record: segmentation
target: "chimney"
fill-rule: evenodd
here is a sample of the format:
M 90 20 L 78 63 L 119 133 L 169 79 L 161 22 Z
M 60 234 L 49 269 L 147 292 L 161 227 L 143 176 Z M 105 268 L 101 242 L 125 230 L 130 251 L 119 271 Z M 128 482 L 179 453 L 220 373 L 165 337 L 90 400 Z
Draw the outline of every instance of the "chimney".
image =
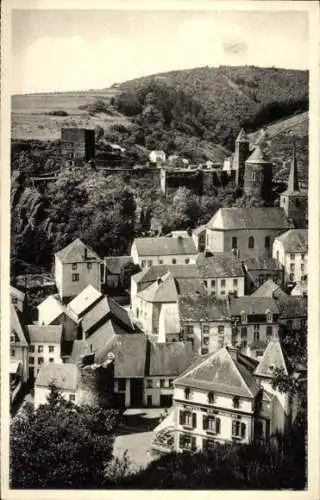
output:
M 88 259 L 87 248 L 88 247 L 85 247 L 84 252 L 84 260 L 87 260 Z

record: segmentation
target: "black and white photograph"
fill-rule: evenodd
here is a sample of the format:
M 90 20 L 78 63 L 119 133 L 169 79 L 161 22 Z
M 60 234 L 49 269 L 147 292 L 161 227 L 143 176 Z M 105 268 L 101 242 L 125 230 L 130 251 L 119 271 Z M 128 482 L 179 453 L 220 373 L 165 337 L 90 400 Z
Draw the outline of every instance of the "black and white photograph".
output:
M 94 490 L 99 499 L 105 490 L 196 490 L 252 491 L 301 492 L 299 498 L 317 498 L 313 477 L 318 465 L 319 436 L 317 419 L 319 411 L 318 327 L 319 231 L 319 83 L 316 79 L 319 60 L 317 33 L 318 2 L 188 2 L 104 2 L 23 2 L 5 1 L 2 13 L 6 56 L 2 58 L 8 121 L 7 153 L 1 146 L 2 204 L 1 242 L 6 238 L 7 261 L 2 260 L 2 378 L 2 427 L 7 426 L 1 453 L 7 479 L 4 498 L 31 490 L 45 499 L 56 492 Z

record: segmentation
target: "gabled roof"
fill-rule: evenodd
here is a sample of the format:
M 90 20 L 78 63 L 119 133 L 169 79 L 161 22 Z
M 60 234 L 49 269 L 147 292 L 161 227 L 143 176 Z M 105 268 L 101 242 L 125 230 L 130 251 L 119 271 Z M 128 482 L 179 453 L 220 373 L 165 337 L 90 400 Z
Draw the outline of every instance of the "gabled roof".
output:
M 205 225 L 201 225 L 196 228 L 192 230 L 192 233 L 196 235 L 200 235 L 204 230 L 205 232 L 206 227 Z
M 256 146 L 254 150 L 247 160 L 246 159 L 246 163 L 260 164 L 263 163 L 270 163 L 270 162 L 266 157 L 261 147 L 259 146 L 260 145 Z
M 230 309 L 232 315 L 240 316 L 243 311 L 247 315 L 262 315 L 266 314 L 266 311 L 270 311 L 273 314 L 278 315 L 279 311 L 276 300 L 270 297 L 256 297 L 252 296 L 247 296 L 235 298 L 231 298 L 230 303 Z
M 207 296 L 207 291 L 204 285 L 202 280 L 200 279 L 195 278 L 185 279 L 176 278 L 174 281 L 176 286 L 177 292 L 179 296 L 194 296 L 203 295 Z
M 255 370 L 254 374 L 258 376 L 269 377 L 273 377 L 274 371 L 276 369 L 283 369 L 285 374 L 288 374 L 289 367 L 287 359 L 284 353 L 279 339 L 274 337 L 270 341 L 267 346 L 260 360 L 258 365 Z
M 196 255 L 197 251 L 192 237 L 181 238 L 163 237 L 149 237 L 145 238 L 136 238 L 133 243 L 136 247 L 138 253 L 140 257 L 170 255 Z
M 144 377 L 145 373 L 146 346 L 147 342 L 147 338 L 145 334 L 139 333 L 127 334 L 114 336 L 105 346 L 103 350 L 95 355 L 95 362 L 102 363 L 106 360 L 107 353 L 111 352 L 115 355 L 114 366 L 114 378 Z
M 160 303 L 177 302 L 178 298 L 178 295 L 175 283 L 171 273 L 168 272 L 163 276 L 146 288 L 140 291 L 137 295 L 142 299 L 148 302 L 156 303 Z
M 178 265 L 156 265 L 146 269 L 134 275 L 133 278 L 136 283 L 151 283 L 157 280 L 157 278 L 164 276 L 168 271 L 174 278 L 183 279 L 200 278 L 199 270 L 196 264 Z
M 35 385 L 39 387 L 49 387 L 50 384 L 54 383 L 58 389 L 63 390 L 76 391 L 79 385 L 80 372 L 77 366 L 69 363 L 65 364 L 53 363 L 47 364 L 42 364 L 38 375 L 36 380 Z
M 191 296 L 179 297 L 179 308 L 180 320 L 185 322 L 192 321 L 198 321 L 202 320 L 207 321 L 226 321 L 230 320 L 230 312 L 228 302 L 226 299 L 213 299 L 207 295 L 205 296 Z
M 289 253 L 308 253 L 308 229 L 291 229 L 280 235 L 275 239 L 281 242 L 285 251 Z
M 107 322 L 111 317 L 122 324 L 130 330 L 134 330 L 127 311 L 113 300 L 110 297 L 104 296 L 84 314 L 81 321 L 82 328 L 84 333 L 88 333 L 94 331 L 96 325 L 101 327 L 101 321 Z
M 187 368 L 194 357 L 193 347 L 190 342 L 168 342 L 164 343 L 150 343 L 150 362 L 147 361 L 147 366 L 149 363 L 149 368 L 146 375 L 153 376 L 171 376 L 175 377 L 179 375 Z
M 202 253 L 197 257 L 196 262 L 200 272 L 202 278 L 207 279 L 205 278 L 236 277 L 243 277 L 244 273 L 241 261 L 233 255 L 229 253 L 217 253 L 212 256 L 206 256 Z
M 90 284 L 86 288 L 79 293 L 75 298 L 70 301 L 68 305 L 68 309 L 73 311 L 78 317 L 81 317 L 89 307 L 90 307 L 102 297 L 102 293 Z
M 63 330 L 63 325 L 27 325 L 26 328 L 28 332 L 30 343 L 60 343 L 61 341 Z
M 249 139 L 246 133 L 242 127 L 236 139 L 236 142 L 248 142 L 249 144 Z
M 70 357 L 68 362 L 72 364 L 77 364 L 82 356 L 86 354 L 89 354 L 90 352 L 89 346 L 86 340 L 79 340 L 77 339 L 73 341 L 72 350 Z
M 132 257 L 128 256 L 118 256 L 114 257 L 105 257 L 104 260 L 106 268 L 108 272 L 109 273 L 115 275 L 120 275 L 120 273 L 123 267 L 127 264 L 133 262 Z
M 289 226 L 289 222 L 283 209 L 276 207 L 262 207 L 240 208 L 232 207 L 234 208 L 220 208 L 209 221 L 206 226 L 208 229 L 217 230 L 225 230 L 258 229 L 287 229 Z
M 176 379 L 175 384 L 189 387 L 202 389 L 219 393 L 228 394 L 241 397 L 253 398 L 259 390 L 259 386 L 254 377 L 253 372 L 257 363 L 249 357 L 243 355 L 234 348 L 225 347 L 208 356 L 208 357 L 203 361 L 180 377 Z
M 65 314 L 76 323 L 78 322 L 78 318 L 76 314 L 70 309 L 64 306 L 55 295 L 50 295 L 40 303 L 37 307 L 39 316 L 42 315 L 42 321 L 44 325 L 49 325 L 58 318 L 61 314 Z
M 286 296 L 287 294 L 282 290 L 280 286 L 275 283 L 272 279 L 269 279 L 263 283 L 257 290 L 251 294 L 251 297 L 277 297 L 280 295 Z
M 20 316 L 19 311 L 17 311 L 13 304 L 11 304 L 10 315 L 10 326 L 11 332 L 15 332 L 16 342 L 20 344 L 18 345 L 24 346 L 28 346 L 28 343 L 25 334 L 23 325 L 22 320 Z
M 57 252 L 56 252 L 55 256 L 63 263 L 75 263 L 91 261 L 102 261 L 99 257 L 91 248 L 86 245 L 78 238 L 72 242 L 64 248 Z
M 248 271 L 261 270 L 282 270 L 282 267 L 280 263 L 276 260 L 270 257 L 267 257 L 260 256 L 256 257 L 251 257 L 243 260 L 244 265 Z
M 10 293 L 11 297 L 17 298 L 18 299 L 22 301 L 26 300 L 25 299 L 25 293 L 24 293 L 15 287 L 11 285 L 10 288 Z

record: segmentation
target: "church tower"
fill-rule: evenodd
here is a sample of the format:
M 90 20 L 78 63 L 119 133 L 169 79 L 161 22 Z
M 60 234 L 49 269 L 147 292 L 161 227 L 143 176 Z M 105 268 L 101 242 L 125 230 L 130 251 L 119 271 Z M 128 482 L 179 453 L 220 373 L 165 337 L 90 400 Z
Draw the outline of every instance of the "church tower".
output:
M 260 146 L 257 146 L 245 163 L 244 186 L 244 194 L 255 198 L 269 202 L 272 200 L 272 164 L 265 156 Z
M 307 224 L 307 209 L 308 197 L 307 192 L 300 191 L 297 166 L 295 143 L 293 149 L 287 188 L 280 196 L 280 205 L 284 210 L 288 218 L 292 220 L 295 228 L 305 228 Z
M 240 187 L 244 186 L 243 185 L 245 168 L 245 162 L 250 154 L 249 145 L 249 139 L 243 128 L 241 129 L 236 139 L 235 145 L 234 162 L 234 168 L 236 171 L 236 185 Z

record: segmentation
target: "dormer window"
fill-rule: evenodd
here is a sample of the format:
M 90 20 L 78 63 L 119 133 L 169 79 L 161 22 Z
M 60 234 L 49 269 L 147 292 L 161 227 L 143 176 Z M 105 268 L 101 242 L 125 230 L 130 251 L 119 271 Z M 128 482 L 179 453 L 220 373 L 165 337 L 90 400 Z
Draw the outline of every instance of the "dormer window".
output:
M 213 392 L 209 392 L 207 397 L 208 399 L 208 403 L 210 404 L 214 404 L 215 400 L 215 394 Z
M 185 388 L 184 393 L 185 399 L 188 400 L 190 399 L 190 388 L 186 387 L 188 388 Z
M 15 334 L 13 333 L 11 333 L 10 340 L 11 343 L 15 343 Z
M 270 310 L 266 310 L 266 320 L 268 323 L 272 323 L 273 321 L 273 315 L 271 311 Z
M 233 408 L 238 409 L 240 406 L 240 398 L 238 396 L 234 396 L 236 397 L 233 397 Z
M 241 323 L 247 323 L 247 316 L 245 312 L 243 311 L 242 310 L 240 315 L 241 317 Z

